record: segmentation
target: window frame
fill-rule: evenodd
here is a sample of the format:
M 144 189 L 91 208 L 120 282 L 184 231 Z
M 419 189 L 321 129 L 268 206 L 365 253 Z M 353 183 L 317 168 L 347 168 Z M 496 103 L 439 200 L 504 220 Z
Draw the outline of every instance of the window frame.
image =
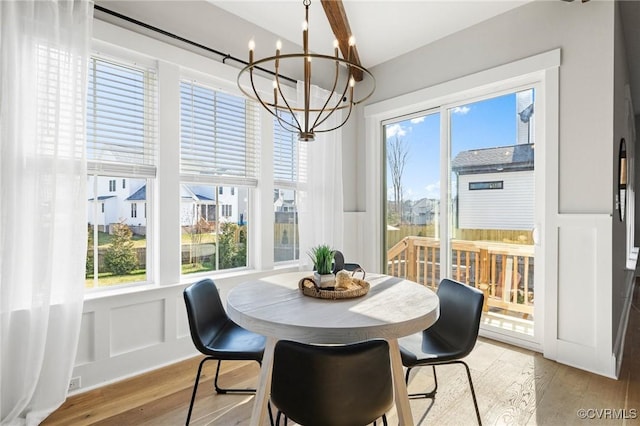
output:
M 154 196 L 153 190 L 157 176 L 158 148 L 158 130 L 157 126 L 158 118 L 158 70 L 155 61 L 132 61 L 130 56 L 126 55 L 112 54 L 99 50 L 94 47 L 89 54 L 90 62 L 88 66 L 92 66 L 94 60 L 107 62 L 114 65 L 137 70 L 143 72 L 145 76 L 144 85 L 150 92 L 145 95 L 145 109 L 143 113 L 144 119 L 144 138 L 143 149 L 145 158 L 150 159 L 151 163 L 139 164 L 120 162 L 111 162 L 100 159 L 87 158 L 87 179 L 108 178 L 109 194 L 118 192 L 118 179 L 122 179 L 124 188 L 126 180 L 135 179 L 145 180 L 146 189 L 145 210 L 147 201 L 153 204 Z M 94 270 L 93 287 L 85 287 L 85 294 L 91 294 L 135 286 L 149 285 L 155 283 L 155 263 L 157 248 L 153 245 L 155 229 L 153 212 L 145 218 L 147 231 L 145 237 L 145 280 L 131 281 L 115 285 L 100 286 Z M 96 235 L 98 230 L 94 230 L 94 239 L 93 258 L 95 259 L 98 253 Z M 93 207 L 89 206 L 96 215 L 98 208 L 97 196 Z M 105 203 L 100 201 L 100 208 L 101 214 L 105 214 Z M 87 115 L 91 112 L 87 100 Z M 94 196 L 93 188 L 87 188 Z M 90 143 L 88 137 L 87 142 L 87 151 Z M 87 123 L 87 132 L 90 127 Z M 123 214 L 127 216 L 126 209 Z M 130 219 L 135 218 L 129 214 Z M 132 206 L 137 203 L 131 202 Z
M 91 54 L 97 54 L 117 62 L 130 62 L 140 66 L 157 67 L 157 97 L 157 133 L 162 140 L 157 147 L 159 161 L 156 179 L 149 184 L 145 213 L 149 203 L 147 222 L 153 228 L 147 238 L 147 244 L 154 247 L 153 260 L 153 271 L 148 271 L 148 276 L 153 280 L 146 286 L 137 286 L 136 291 L 148 291 L 166 286 L 183 285 L 198 277 L 194 274 L 184 276 L 180 274 L 180 259 L 179 206 L 174 202 L 180 191 L 179 166 L 179 82 L 186 77 L 238 96 L 243 96 L 237 86 L 237 68 L 219 61 L 157 39 L 144 36 L 101 20 L 95 20 L 94 26 Z M 276 269 L 281 272 L 297 270 L 297 264 L 275 266 L 272 261 L 273 247 L 272 236 L 273 206 L 271 202 L 261 204 L 259 200 L 270 200 L 273 194 L 273 181 L 270 161 L 260 160 L 260 171 L 257 188 L 252 188 L 248 197 L 248 217 L 256 225 L 248 229 L 247 238 L 251 241 L 263 241 L 262 245 L 250 244 L 247 254 L 248 267 L 241 270 L 225 270 L 207 274 L 219 278 L 235 277 L 258 273 L 267 273 Z M 272 147 L 272 130 L 265 124 L 271 122 L 271 114 L 259 108 L 261 127 L 260 147 L 263 158 L 270 158 Z M 122 286 L 105 291 L 85 293 L 85 298 L 93 299 L 121 294 L 130 291 Z M 257 90 L 267 94 L 272 94 L 272 80 L 256 74 L 254 81 Z M 285 85 L 281 88 L 287 97 L 296 97 L 296 88 Z

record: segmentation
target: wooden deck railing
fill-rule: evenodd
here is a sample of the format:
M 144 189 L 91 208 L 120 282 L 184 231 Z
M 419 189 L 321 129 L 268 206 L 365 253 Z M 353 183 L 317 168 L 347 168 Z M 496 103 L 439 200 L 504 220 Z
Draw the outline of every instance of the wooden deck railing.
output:
M 533 276 L 534 248 L 530 245 L 522 245 L 492 242 L 451 240 L 452 256 L 452 278 L 482 290 L 485 294 L 485 308 L 494 307 L 525 314 L 533 314 L 534 289 Z M 410 236 L 404 238 L 389 250 L 387 254 L 388 263 L 387 274 L 403 277 L 430 287 L 436 290 L 440 275 L 440 239 L 425 237 Z

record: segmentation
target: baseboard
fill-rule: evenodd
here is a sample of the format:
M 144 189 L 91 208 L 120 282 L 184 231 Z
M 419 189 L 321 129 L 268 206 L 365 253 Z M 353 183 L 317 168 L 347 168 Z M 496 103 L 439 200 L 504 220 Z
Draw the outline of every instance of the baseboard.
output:
M 625 301 L 621 321 L 620 321 L 613 349 L 613 354 L 616 360 L 616 376 L 618 378 L 622 362 L 626 334 L 629 321 L 629 317 L 633 299 L 633 293 L 637 284 L 635 273 L 629 273 L 627 280 L 628 284 L 627 289 L 627 293 L 624 299 Z

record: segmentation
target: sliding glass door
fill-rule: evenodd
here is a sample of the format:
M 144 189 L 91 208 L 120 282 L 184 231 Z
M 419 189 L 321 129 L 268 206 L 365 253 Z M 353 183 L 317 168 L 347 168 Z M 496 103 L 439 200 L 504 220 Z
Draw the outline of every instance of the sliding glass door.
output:
M 490 333 L 499 333 L 513 339 L 537 343 L 534 324 L 536 251 L 534 232 L 537 217 L 535 197 L 535 91 L 532 86 L 444 105 L 426 113 L 400 118 L 383 123 L 386 154 L 385 240 L 387 273 L 407 278 L 435 289 L 442 278 L 449 277 L 482 290 L 486 294 L 482 328 Z

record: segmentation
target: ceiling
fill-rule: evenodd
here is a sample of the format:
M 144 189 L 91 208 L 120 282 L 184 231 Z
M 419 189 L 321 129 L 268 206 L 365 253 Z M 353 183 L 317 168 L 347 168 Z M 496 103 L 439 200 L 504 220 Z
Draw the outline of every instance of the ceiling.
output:
M 397 0 L 343 0 L 350 27 L 355 38 L 361 62 L 365 67 L 371 67 L 386 61 L 526 3 L 533 0 L 415 0 L 411 1 Z M 304 8 L 302 0 L 255 1 L 221 0 L 206 0 L 217 6 L 289 41 L 298 45 L 302 44 L 302 22 L 304 18 Z M 320 0 L 312 0 L 309 10 L 309 48 L 316 53 L 331 54 L 333 47 L 333 34 L 325 16 Z

